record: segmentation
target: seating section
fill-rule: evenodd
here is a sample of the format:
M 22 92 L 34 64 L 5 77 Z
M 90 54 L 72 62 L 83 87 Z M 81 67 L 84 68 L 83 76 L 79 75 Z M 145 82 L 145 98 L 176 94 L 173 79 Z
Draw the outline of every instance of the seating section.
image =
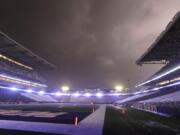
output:
M 2 89 L 0 89 L 0 103 L 25 103 L 32 102 L 35 100 L 31 100 L 30 98 L 27 98 L 21 95 L 19 92 L 6 90 Z
M 144 102 L 175 102 L 180 101 L 180 91 L 178 91 L 165 95 L 154 98 L 149 99 L 147 100 L 142 101 Z
M 30 93 L 22 93 L 21 95 L 28 98 L 33 100 L 37 102 L 59 102 L 56 100 L 52 97 L 48 95 L 41 95 Z
M 29 80 L 39 82 L 41 83 L 45 81 L 44 80 L 35 70 L 31 70 L 21 67 L 10 62 L 4 60 L 0 60 L 0 71 L 1 75 L 3 73 L 11 75 L 15 77 L 19 77 L 20 78 Z

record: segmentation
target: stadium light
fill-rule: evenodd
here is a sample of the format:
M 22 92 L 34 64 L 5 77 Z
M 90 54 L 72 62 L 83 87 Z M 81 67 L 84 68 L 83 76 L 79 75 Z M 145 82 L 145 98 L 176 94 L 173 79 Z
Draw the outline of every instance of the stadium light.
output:
M 104 95 L 101 93 L 96 93 L 96 96 L 100 98 Z
M 27 89 L 26 92 L 31 93 L 33 92 L 32 89 Z
M 114 88 L 116 91 L 121 92 L 123 91 L 124 87 L 121 85 L 116 85 Z
M 120 96 L 120 93 L 112 93 L 114 94 L 110 94 L 113 96 Z
M 61 96 L 63 94 L 59 92 L 56 92 L 55 95 L 57 96 Z
M 69 86 L 65 86 L 67 85 L 63 86 L 62 85 L 61 90 L 64 92 L 66 92 L 70 90 Z
M 46 93 L 44 91 L 40 91 L 39 90 L 38 94 L 42 95 Z
M 77 92 L 72 94 L 74 97 L 79 97 L 80 95 L 81 94 Z
M 93 95 L 90 93 L 85 93 L 84 96 L 87 97 L 89 97 Z
M 8 88 L 13 91 L 18 91 L 19 89 L 15 87 L 10 87 L 12 88 Z

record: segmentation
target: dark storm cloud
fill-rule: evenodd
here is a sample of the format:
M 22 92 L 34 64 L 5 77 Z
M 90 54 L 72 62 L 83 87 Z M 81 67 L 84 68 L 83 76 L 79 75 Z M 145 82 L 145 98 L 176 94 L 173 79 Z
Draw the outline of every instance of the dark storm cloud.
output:
M 153 0 L 149 1 L 139 0 L 75 0 L 16 0 L 12 1 L 8 0 L 4 0 L 1 5 L 0 18 L 1 19 L 0 26 L 2 30 L 33 51 L 47 59 L 58 66 L 57 73 L 52 81 L 56 80 L 57 83 L 70 83 L 74 87 L 91 87 L 95 86 L 100 87 L 111 87 L 112 84 L 120 82 L 127 84 L 129 79 L 131 84 L 132 85 L 146 78 L 158 69 L 158 66 L 146 66 L 142 68 L 138 67 L 135 62 L 150 45 L 164 28 L 174 15 L 179 9 L 180 1 L 176 0 L 171 1 L 167 0 Z

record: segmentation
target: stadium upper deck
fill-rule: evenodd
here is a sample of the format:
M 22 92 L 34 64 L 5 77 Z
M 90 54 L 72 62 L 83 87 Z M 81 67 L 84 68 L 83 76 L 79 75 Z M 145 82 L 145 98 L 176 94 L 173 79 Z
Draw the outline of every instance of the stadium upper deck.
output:
M 123 100 L 117 101 L 117 103 L 122 104 L 132 104 L 135 108 L 144 110 L 158 114 L 168 116 L 179 118 L 179 104 L 180 100 L 178 94 L 179 94 L 180 82 L 180 35 L 179 37 L 180 31 L 180 12 L 178 13 L 177 13 L 173 19 L 168 25 L 165 31 L 159 36 L 155 42 L 148 50 L 136 63 L 140 65 L 149 63 L 150 64 L 158 64 L 156 63 L 167 64 L 161 68 L 158 72 L 153 75 L 148 79 L 138 85 L 137 84 L 137 88 L 142 88 L 138 86 L 145 86 L 148 88 L 143 91 L 143 89 L 136 93 L 134 93 L 134 95 Z M 146 86 L 151 86 L 149 87 Z
M 41 69 L 39 70 L 48 69 L 54 69 L 55 67 L 56 66 L 50 63 L 44 59 L 38 56 L 26 48 L 24 47 L 20 44 L 12 39 L 8 36 L 2 32 L 0 30 L 0 53 L 1 53 L 0 57 L 2 57 L 2 55 L 4 55 L 16 60 L 16 65 L 18 60 L 19 61 L 22 63 L 18 63 L 18 65 L 24 67 L 28 69 Z
M 4 86 L 9 86 L 28 87 L 43 88 L 47 87 L 45 83 L 45 80 L 41 77 L 37 71 L 42 70 L 48 70 L 53 69 L 56 67 L 52 64 L 51 64 L 44 59 L 38 56 L 12 39 L 2 32 L 0 32 L 0 84 Z
M 137 64 L 142 65 L 140 64 L 153 63 L 165 63 L 170 62 L 176 60 L 180 61 L 180 35 L 179 37 L 180 31 L 180 12 L 178 12 L 174 17 L 170 23 L 168 24 L 166 28 L 155 41 L 139 60 L 137 60 Z
M 167 25 L 166 29 L 160 35 L 156 40 L 145 53 L 136 63 L 140 65 L 145 64 L 155 64 L 159 63 L 162 64 L 166 64 L 165 66 L 161 68 L 158 72 L 153 75 L 148 79 L 137 86 L 148 85 L 152 86 L 155 85 L 162 85 L 175 82 L 180 80 L 180 35 L 179 37 L 180 31 L 180 12 L 178 12 L 174 17 L 171 22 Z

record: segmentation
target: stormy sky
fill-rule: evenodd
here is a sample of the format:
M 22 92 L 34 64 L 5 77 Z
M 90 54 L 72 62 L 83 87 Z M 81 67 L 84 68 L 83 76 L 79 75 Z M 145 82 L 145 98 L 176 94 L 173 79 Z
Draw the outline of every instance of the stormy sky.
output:
M 84 88 L 95 87 L 108 88 L 118 83 L 121 83 L 127 86 L 130 85 L 134 85 L 148 77 L 159 69 L 160 65 L 146 65 L 142 67 L 136 65 L 135 62 L 146 50 L 153 42 L 180 8 L 180 0 L 96 0 L 1 0 L 0 9 L 0 29 L 14 39 L 20 43 L 58 67 L 56 71 L 49 73 L 47 78 L 52 85 L 57 86 L 64 84 L 68 84 L 75 88 Z

